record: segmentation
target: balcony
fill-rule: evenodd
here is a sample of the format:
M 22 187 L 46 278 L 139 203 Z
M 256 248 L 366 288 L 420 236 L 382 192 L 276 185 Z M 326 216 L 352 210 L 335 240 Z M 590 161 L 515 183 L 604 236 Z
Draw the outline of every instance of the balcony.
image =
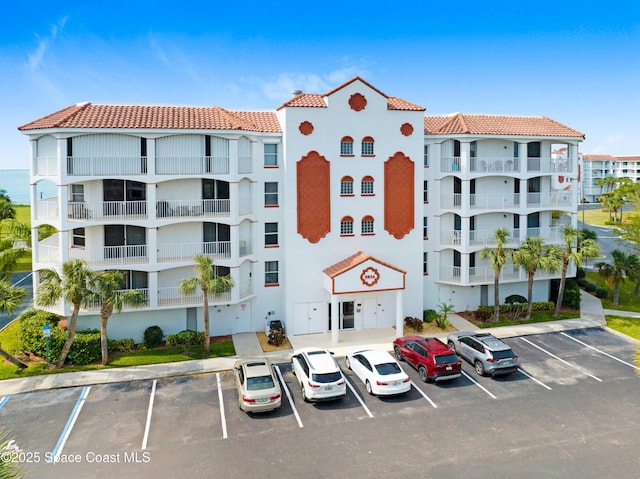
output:
M 495 273 L 491 266 L 487 266 L 471 267 L 467 268 L 468 275 L 468 280 L 463 282 L 463 268 L 456 266 L 448 266 L 442 265 L 440 268 L 440 282 L 462 285 L 476 285 L 493 284 Z M 527 273 L 521 268 L 516 266 L 511 263 L 504 266 L 501 271 L 499 278 L 499 283 L 510 282 L 527 281 Z M 553 273 L 539 269 L 534 276 L 534 280 L 554 279 L 561 277 L 561 271 Z M 572 277 L 575 273 L 575 267 L 570 266 L 566 277 Z
M 530 157 L 526 159 L 527 168 L 527 172 L 554 173 L 571 173 L 573 170 L 574 159 L 556 159 L 541 157 Z
M 202 305 L 202 292 L 198 290 L 192 294 L 188 295 L 179 294 L 179 287 L 162 287 L 158 289 L 158 306 L 189 305 Z M 232 299 L 231 291 L 217 294 L 209 293 L 208 296 L 208 301 L 209 305 L 217 303 L 230 303 Z
M 167 157 L 156 157 L 156 175 L 200 175 L 223 174 L 229 174 L 229 156 L 217 157 L 213 156 L 177 157 L 173 156 Z M 251 168 L 243 161 L 243 169 Z
M 199 199 L 197 200 L 165 200 L 157 201 L 156 205 L 158 218 L 177 217 L 204 217 L 208 218 L 219 217 L 230 217 L 230 199 Z
M 72 176 L 95 176 L 102 177 L 106 176 L 111 177 L 145 175 L 147 174 L 147 158 L 138 156 L 132 157 L 67 157 L 67 175 Z
M 37 201 L 35 207 L 35 218 L 38 220 L 56 220 L 58 217 L 58 204 L 57 197 L 52 197 Z
M 121 245 L 119 246 L 110 246 L 93 248 L 73 247 L 70 250 L 69 259 L 80 259 L 85 261 L 90 265 L 123 265 L 148 263 L 147 245 Z
M 521 166 L 521 159 L 516 157 L 506 157 L 479 156 L 466 158 L 466 167 L 462 157 L 442 157 L 440 167 L 442 173 L 470 173 L 499 174 L 507 174 L 515 172 L 520 172 Z M 541 157 L 532 157 L 523 160 L 527 166 L 527 172 L 551 173 L 569 173 L 573 171 L 573 159 L 556 159 Z
M 552 193 L 542 193 L 538 192 L 534 193 L 527 193 L 527 208 L 570 208 L 573 204 L 573 196 L 571 192 L 557 191 Z
M 209 242 L 187 243 L 158 244 L 158 262 L 181 262 L 193 260 L 197 255 L 204 254 L 215 259 L 227 259 L 231 257 L 231 243 L 227 241 L 221 242 Z
M 56 176 L 59 174 L 58 167 L 57 157 L 36 157 L 35 165 L 35 169 L 34 176 Z
M 108 201 L 104 202 L 68 202 L 68 220 L 83 220 L 96 221 L 113 220 L 136 219 L 147 219 L 147 201 Z
M 536 237 L 540 236 L 544 239 L 546 243 L 559 243 L 563 241 L 562 233 L 563 227 L 556 226 L 552 227 L 548 227 L 526 228 L 526 236 Z M 468 231 L 469 239 L 469 247 L 475 247 L 479 246 L 486 247 L 492 247 L 496 245 L 495 234 L 495 229 L 487 230 L 474 230 Z M 460 230 L 442 230 L 440 242 L 443 245 L 461 245 L 464 232 Z M 511 247 L 520 243 L 520 229 L 511 229 L 507 228 L 510 234 L 505 244 Z
M 141 292 L 145 296 L 145 301 L 140 304 L 132 304 L 125 301 L 122 308 L 124 311 L 132 309 L 145 308 L 149 307 L 149 290 L 146 288 L 137 288 L 137 291 Z M 100 311 L 101 304 L 101 300 L 92 300 L 87 305 L 82 308 L 83 311 L 96 312 Z M 118 295 L 124 293 L 129 290 L 124 290 L 114 291 L 114 295 Z

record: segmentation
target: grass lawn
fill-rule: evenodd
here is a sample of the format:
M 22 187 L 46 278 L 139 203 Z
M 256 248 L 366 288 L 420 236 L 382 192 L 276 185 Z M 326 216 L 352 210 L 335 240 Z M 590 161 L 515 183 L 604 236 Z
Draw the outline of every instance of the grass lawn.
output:
M 609 292 L 609 296 L 601 301 L 604 309 L 614 309 L 618 310 L 640 312 L 640 295 L 632 295 L 636 283 L 629 281 L 622 283 L 620 288 L 619 305 L 615 307 L 612 303 L 613 289 L 606 284 L 603 278 L 600 277 L 597 272 L 587 272 L 586 275 L 587 280 L 601 287 L 605 287 Z
M 31 251 L 25 251 L 17 262 L 16 271 L 32 271 L 32 260 Z M 30 206 L 26 205 L 19 205 L 15 207 L 16 215 L 15 219 L 30 226 Z
M 469 317 L 465 318 L 480 328 L 487 328 L 516 325 L 536 323 L 568 319 L 572 319 L 581 317 L 579 311 L 561 311 L 559 317 L 554 317 L 554 311 L 533 311 L 531 319 L 527 321 L 524 318 L 516 320 L 510 320 L 506 314 L 501 314 L 498 322 L 480 322 Z
M 609 212 L 607 210 L 599 209 L 584 209 L 584 222 L 590 225 L 606 227 L 610 227 L 611 226 L 604 223 L 610 220 Z M 578 213 L 578 219 L 582 222 L 583 216 L 583 211 L 579 209 L 577 215 Z M 624 213 L 623 218 L 624 220 Z
M 606 316 L 607 326 L 626 335 L 634 338 L 640 340 L 640 318 L 633 318 L 617 316 Z

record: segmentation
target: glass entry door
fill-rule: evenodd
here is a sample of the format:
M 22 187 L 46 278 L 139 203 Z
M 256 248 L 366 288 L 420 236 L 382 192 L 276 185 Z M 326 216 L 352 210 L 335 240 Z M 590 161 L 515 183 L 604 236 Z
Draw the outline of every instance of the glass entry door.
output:
M 345 302 L 340 302 L 340 329 L 354 329 L 354 301 L 349 301 Z

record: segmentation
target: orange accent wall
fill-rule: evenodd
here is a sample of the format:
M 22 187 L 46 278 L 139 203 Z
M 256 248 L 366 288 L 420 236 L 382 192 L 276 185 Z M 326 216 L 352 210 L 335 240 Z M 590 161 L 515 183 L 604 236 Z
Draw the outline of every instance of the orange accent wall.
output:
M 307 155 L 302 157 L 297 163 L 296 167 L 297 211 L 297 232 L 311 243 L 316 243 L 330 232 L 331 228 L 330 219 L 330 163 L 316 151 L 310 151 Z
M 414 162 L 401 152 L 397 152 L 384 163 L 384 229 L 397 239 L 401 239 L 414 228 Z

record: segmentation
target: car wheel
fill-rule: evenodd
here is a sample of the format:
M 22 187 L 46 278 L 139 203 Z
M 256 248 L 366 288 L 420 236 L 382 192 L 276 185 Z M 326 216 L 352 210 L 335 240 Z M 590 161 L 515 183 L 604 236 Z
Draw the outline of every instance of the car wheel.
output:
M 483 376 L 485 375 L 485 372 L 484 367 L 481 361 L 476 361 L 474 364 L 475 369 L 478 375 Z
M 345 358 L 345 362 L 347 369 L 351 370 L 350 360 L 349 359 L 347 355 Z
M 304 385 L 301 385 L 301 394 L 304 402 L 309 402 L 309 399 L 307 398 Z
M 421 380 L 422 381 L 426 383 L 428 380 L 428 374 L 426 369 L 424 366 L 420 366 L 418 369 L 419 376 Z
M 456 351 L 455 343 L 453 341 L 449 341 L 448 343 L 448 347 L 454 351 L 455 353 Z
M 398 346 L 394 346 L 394 355 L 396 360 L 398 361 L 402 361 L 404 360 L 400 349 Z
M 373 395 L 373 393 L 371 385 L 369 381 L 367 380 L 365 384 L 365 387 L 368 394 Z

